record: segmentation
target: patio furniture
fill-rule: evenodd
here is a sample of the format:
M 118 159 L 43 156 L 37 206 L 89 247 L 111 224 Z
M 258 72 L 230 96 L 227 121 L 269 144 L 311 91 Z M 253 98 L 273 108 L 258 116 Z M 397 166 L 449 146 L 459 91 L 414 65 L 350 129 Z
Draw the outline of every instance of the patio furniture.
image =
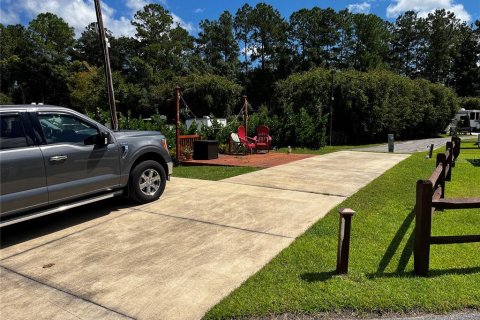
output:
M 198 140 L 194 142 L 193 155 L 193 159 L 196 160 L 206 160 L 217 159 L 218 157 L 218 141 L 216 140 Z
M 239 137 L 237 133 L 232 133 L 230 134 L 229 145 L 229 154 L 233 154 L 235 155 L 242 154 L 242 155 L 246 153 L 246 149 L 240 141 Z
M 254 139 L 247 136 L 246 133 L 245 127 L 241 125 L 241 126 L 238 127 L 237 132 L 239 139 L 242 145 L 245 147 L 246 151 L 252 153 L 255 148 L 256 148 L 256 144 Z
M 261 125 L 257 127 L 256 131 L 256 135 L 253 139 L 255 140 L 255 148 L 257 151 L 262 150 L 269 152 L 271 144 L 272 138 L 269 134 L 269 129 L 266 125 Z

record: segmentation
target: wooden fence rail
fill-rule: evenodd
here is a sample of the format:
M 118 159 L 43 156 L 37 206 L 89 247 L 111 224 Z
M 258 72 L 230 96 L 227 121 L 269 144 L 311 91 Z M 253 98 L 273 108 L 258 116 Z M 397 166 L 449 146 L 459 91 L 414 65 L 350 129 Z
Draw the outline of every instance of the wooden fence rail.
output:
M 451 181 L 452 173 L 452 169 L 460 152 L 460 138 L 453 137 L 451 142 L 447 142 L 446 151 L 444 154 L 437 154 L 436 168 L 428 180 L 418 180 L 416 185 L 415 228 L 414 259 L 414 273 L 421 276 L 428 276 L 430 251 L 430 244 L 448 244 L 457 243 L 480 242 L 480 235 L 448 236 L 431 236 L 431 226 L 432 216 L 436 210 L 451 209 L 461 209 L 480 208 L 480 198 L 469 198 L 445 199 L 445 181 Z

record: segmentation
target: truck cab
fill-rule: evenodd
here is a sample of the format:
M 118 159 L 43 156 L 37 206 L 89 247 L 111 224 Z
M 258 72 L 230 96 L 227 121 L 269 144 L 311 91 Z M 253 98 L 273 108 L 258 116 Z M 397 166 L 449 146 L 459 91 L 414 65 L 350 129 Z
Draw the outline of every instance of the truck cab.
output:
M 114 196 L 121 195 L 127 196 L 140 203 L 144 203 L 157 200 L 161 195 L 172 172 L 173 164 L 168 152 L 165 136 L 156 131 L 113 131 L 78 112 L 65 108 L 53 106 L 21 105 L 19 106 L 0 106 L 0 168 L 1 172 L 0 209 L 1 227 L 8 220 L 22 216 L 34 216 L 46 211 L 53 213 L 56 209 L 68 206 L 76 206 L 86 202 L 104 199 L 108 195 Z

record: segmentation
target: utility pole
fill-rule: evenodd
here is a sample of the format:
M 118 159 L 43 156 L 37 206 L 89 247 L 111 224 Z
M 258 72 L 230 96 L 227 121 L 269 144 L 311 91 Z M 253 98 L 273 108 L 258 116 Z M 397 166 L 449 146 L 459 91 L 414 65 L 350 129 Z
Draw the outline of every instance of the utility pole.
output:
M 334 93 L 334 76 L 336 71 L 337 70 L 333 69 L 331 71 L 331 88 L 330 113 L 330 117 L 329 136 L 329 145 L 332 146 L 333 120 L 333 113 Z
M 111 69 L 108 49 L 109 45 L 108 40 L 106 37 L 102 16 L 100 4 L 100 0 L 94 0 L 100 39 L 102 46 L 104 57 L 104 63 L 106 79 L 106 86 L 109 103 L 111 116 L 111 125 L 113 130 L 118 130 L 118 122 L 115 101 Z
M 175 90 L 176 112 L 176 120 L 175 124 L 176 128 L 176 160 L 178 164 L 180 160 L 180 109 L 180 94 L 181 96 L 180 88 L 178 85 Z

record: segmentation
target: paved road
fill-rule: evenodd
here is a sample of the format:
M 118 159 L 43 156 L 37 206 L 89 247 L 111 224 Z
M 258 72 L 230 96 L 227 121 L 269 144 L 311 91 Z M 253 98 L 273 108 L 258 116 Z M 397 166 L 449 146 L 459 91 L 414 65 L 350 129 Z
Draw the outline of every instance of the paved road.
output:
M 285 248 L 317 220 L 322 218 L 329 210 L 388 169 L 407 157 L 407 155 L 344 151 L 310 158 L 216 182 L 175 178 L 167 185 L 166 192 L 160 201 L 142 206 L 133 206 L 119 200 L 102 202 L 53 216 L 2 229 L 2 247 L 0 251 L 0 318 L 8 319 L 197 319 Z
M 395 142 L 394 147 L 394 152 L 397 153 L 409 154 L 417 152 L 425 151 L 427 153 L 431 144 L 434 144 L 434 149 L 441 147 L 445 145 L 447 141 L 451 141 L 451 137 L 447 138 L 434 138 L 417 140 L 403 141 Z M 382 145 L 371 147 L 354 149 L 357 151 L 380 152 L 388 153 L 388 144 L 382 144 Z M 476 135 L 479 133 L 473 133 L 472 135 L 462 136 L 459 138 L 464 139 L 476 139 Z
M 431 144 L 434 144 L 434 149 L 438 148 L 442 146 L 445 146 L 446 142 L 451 140 L 451 138 L 429 138 L 431 139 L 426 139 L 406 141 L 395 142 L 394 147 L 394 152 L 399 153 L 410 154 L 416 152 L 424 151 L 427 153 Z M 384 144 L 377 146 L 364 148 L 354 149 L 359 151 L 380 152 L 388 152 L 388 144 Z

